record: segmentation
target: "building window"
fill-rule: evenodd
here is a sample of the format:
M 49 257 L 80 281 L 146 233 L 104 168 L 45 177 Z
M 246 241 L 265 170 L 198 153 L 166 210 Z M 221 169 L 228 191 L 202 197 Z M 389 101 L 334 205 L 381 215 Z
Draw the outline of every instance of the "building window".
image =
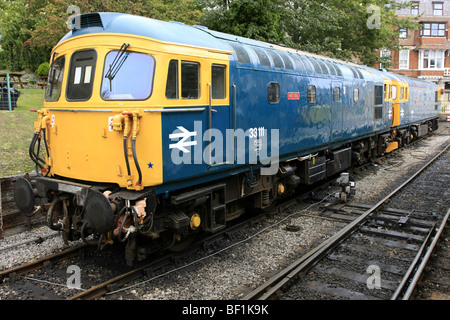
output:
M 419 14 L 419 2 L 415 1 L 411 2 L 412 6 L 411 7 L 411 15 L 416 16 L 420 15 Z
M 443 69 L 444 67 L 444 50 L 424 50 L 419 52 L 419 68 L 422 69 Z
M 399 69 L 409 69 L 409 50 L 401 50 L 399 53 Z
M 407 37 L 407 29 L 405 28 L 403 28 L 399 30 L 399 38 L 402 39 L 406 39 Z
M 443 14 L 443 4 L 442 2 L 438 3 L 440 2 L 437 2 L 433 3 L 433 15 L 438 16 L 442 16 Z
M 446 24 L 444 23 L 423 23 L 423 25 L 420 29 L 420 36 L 433 36 L 444 37 L 445 35 Z
M 380 57 L 382 58 L 386 58 L 391 56 L 391 52 L 388 50 L 381 50 L 380 53 Z M 384 68 L 382 63 L 380 63 L 380 69 Z M 385 60 L 387 59 L 382 59 L 382 61 Z

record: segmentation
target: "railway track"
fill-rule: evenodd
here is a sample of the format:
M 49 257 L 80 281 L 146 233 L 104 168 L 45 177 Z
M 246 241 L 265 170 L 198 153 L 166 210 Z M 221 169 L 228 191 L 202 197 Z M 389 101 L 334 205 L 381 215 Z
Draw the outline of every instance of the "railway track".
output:
M 374 209 L 370 207 L 362 205 L 342 206 L 343 205 L 328 207 L 322 215 L 330 219 L 336 219 L 340 221 L 344 224 L 351 221 L 350 225 L 361 219 L 363 215 L 369 212 L 370 219 L 368 218 L 366 222 L 360 222 L 369 230 L 366 237 L 372 237 L 371 243 L 376 243 L 375 237 L 376 231 L 385 230 L 391 225 L 395 225 L 399 228 L 399 222 L 406 220 L 405 226 L 401 227 L 399 231 L 388 231 L 383 232 L 394 234 L 397 232 L 400 234 L 407 228 L 413 228 L 412 235 L 407 241 L 411 242 L 416 236 L 419 231 L 414 229 L 426 229 L 431 230 L 436 220 L 434 216 L 424 212 L 416 211 L 412 213 L 409 211 L 387 208 L 384 202 L 380 201 L 378 208 Z M 184 258 L 189 255 L 189 251 L 202 249 L 207 252 L 212 252 L 211 248 L 216 247 L 220 247 L 219 243 L 227 239 L 233 238 L 236 231 L 230 229 L 221 235 L 212 237 L 196 244 L 185 252 L 176 254 L 172 254 L 140 267 L 134 270 L 130 270 L 101 283 L 95 284 L 76 295 L 72 296 L 67 295 L 62 298 L 74 299 L 94 299 L 106 295 L 113 297 L 115 292 L 119 292 L 123 288 L 134 280 L 144 277 L 149 281 L 165 274 L 156 272 L 158 270 L 170 264 L 176 265 L 172 269 L 176 270 L 178 263 L 190 266 L 183 261 L 191 259 Z M 328 259 L 333 261 L 334 265 L 330 267 L 323 262 L 315 263 L 317 267 L 316 272 L 335 270 L 339 270 L 336 264 L 350 259 L 354 259 L 354 257 L 335 251 L 335 253 L 328 256 Z M 302 199 L 301 197 L 297 197 L 274 208 L 274 211 L 281 211 Z M 275 290 L 279 299 L 292 299 L 293 297 L 289 292 L 280 294 L 281 290 Z M 23 275 L 31 271 L 23 271 L 19 272 L 8 270 L 7 275 L 2 277 L 6 279 L 10 275 L 18 276 L 19 274 Z M 364 273 L 362 278 L 360 275 L 360 282 L 367 286 L 367 279 L 371 276 Z M 349 230 L 349 234 L 363 238 L 362 228 L 358 232 Z M 44 262 L 36 268 L 41 268 L 46 265 L 52 265 L 58 263 L 56 260 L 53 262 Z M 373 261 L 372 266 L 384 267 L 383 264 Z M 400 249 L 394 245 L 391 248 L 391 253 Z M 386 286 L 383 280 L 390 280 L 382 278 L 380 287 Z M 260 296 L 251 297 L 247 294 L 246 299 L 260 298 Z M 333 286 L 333 280 L 327 280 L 328 285 Z M 319 288 L 319 282 L 310 282 L 316 285 L 315 289 Z M 392 283 L 386 282 L 387 287 L 393 288 Z M 363 296 L 356 294 L 352 298 L 362 298 Z M 348 241 L 340 246 L 350 245 Z M 348 273 L 349 277 L 353 276 L 358 277 L 354 274 Z M 263 220 L 265 213 L 258 218 Z M 428 164 L 421 169 L 423 170 L 430 164 Z M 303 278 L 307 273 L 303 271 Z M 305 288 L 296 290 L 310 290 Z M 374 284 L 376 287 L 377 283 L 374 279 Z M 426 218 L 422 223 L 421 218 Z M 411 223 L 416 222 L 416 227 Z M 436 224 L 433 229 L 438 229 Z M 414 178 L 410 178 L 408 181 L 414 180 Z M 410 244 L 404 247 L 414 246 Z M 397 190 L 390 194 L 392 196 Z M 256 223 L 254 221 L 245 223 Z M 288 282 L 292 287 L 292 282 Z M 298 300 L 298 296 L 293 298 Z M 311 257 L 310 253 L 306 256 Z M 402 271 L 397 271 L 397 273 L 401 273 Z M 376 219 L 372 218 L 376 215 Z M 400 270 L 400 266 L 396 268 Z
M 0 283 L 2 283 L 5 279 L 13 277 L 21 276 L 29 273 L 44 268 L 42 267 L 50 266 L 73 257 L 78 256 L 83 253 L 90 249 L 90 246 L 85 245 L 81 245 L 76 247 L 41 258 L 15 267 L 0 271 Z
M 126 270 L 111 278 L 80 290 L 75 295 L 71 295 L 68 289 L 59 295 L 49 292 L 42 293 L 42 288 L 38 286 L 28 286 L 27 290 L 30 297 L 43 296 L 50 299 L 83 300 L 90 300 L 120 292 L 124 289 L 130 289 L 127 285 L 141 278 L 145 278 L 144 283 L 166 275 L 182 268 L 188 267 L 221 252 L 237 245 L 241 242 L 236 235 L 244 228 L 265 220 L 268 214 L 282 210 L 299 202 L 309 197 L 309 193 L 300 195 L 277 205 L 269 212 L 263 212 L 241 222 L 237 223 L 218 233 L 199 240 L 181 252 L 175 253 L 167 253 L 159 257 L 144 263 L 132 269 L 126 268 Z M 52 267 L 65 261 L 80 255 L 88 250 L 94 251 L 95 246 L 82 245 L 82 246 L 61 252 L 15 267 L 0 272 L 0 283 L 9 278 L 13 281 L 19 279 L 23 282 L 40 282 L 55 286 L 60 284 L 26 276 L 35 271 L 43 269 L 40 278 L 52 277 L 56 273 L 63 273 L 59 278 L 64 279 L 68 277 L 63 274 L 65 265 L 56 271 L 46 267 Z M 203 258 L 193 260 L 189 257 L 197 252 L 204 252 Z M 160 272 L 166 265 L 171 270 L 167 272 Z M 329 185 L 330 182 L 317 188 L 317 190 Z
M 325 299 L 335 298 L 348 299 L 408 299 L 413 291 L 448 219 L 449 212 L 443 217 L 433 213 L 384 209 L 393 198 L 397 196 L 433 163 L 448 150 L 448 146 L 401 185 L 373 206 L 359 212 L 353 211 L 354 216 L 346 215 L 345 220 L 352 221 L 330 238 L 294 262 L 272 277 L 266 282 L 245 296 L 243 300 L 299 299 L 303 297 Z M 345 288 L 336 284 L 347 282 L 353 285 Z M 336 219 L 344 219 L 344 215 L 340 213 L 334 213 Z M 358 259 L 364 268 L 355 271 Z

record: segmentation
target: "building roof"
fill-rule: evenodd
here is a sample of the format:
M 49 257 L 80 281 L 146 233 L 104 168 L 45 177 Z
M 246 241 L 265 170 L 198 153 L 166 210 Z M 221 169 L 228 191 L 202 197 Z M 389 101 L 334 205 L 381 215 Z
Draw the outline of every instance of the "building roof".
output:
M 413 50 L 425 49 L 434 50 L 445 50 L 450 49 L 450 44 L 419 44 L 421 45 L 417 45 Z

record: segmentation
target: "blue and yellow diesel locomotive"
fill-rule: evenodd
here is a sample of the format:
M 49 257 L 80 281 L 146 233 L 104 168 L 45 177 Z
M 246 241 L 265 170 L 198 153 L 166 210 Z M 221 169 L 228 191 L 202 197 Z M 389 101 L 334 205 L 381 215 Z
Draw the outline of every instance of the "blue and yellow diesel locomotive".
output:
M 212 233 L 225 228 L 227 223 L 251 208 L 267 208 L 277 199 L 341 172 L 356 163 L 363 163 L 403 145 L 436 129 L 438 124 L 438 90 L 434 84 L 281 46 L 213 31 L 201 26 L 192 26 L 118 13 L 88 13 L 74 18 L 72 29 L 53 49 L 44 107 L 40 110 L 29 152 L 40 173 L 35 182 L 20 178 L 15 187 L 16 204 L 24 212 L 33 211 L 36 194 L 44 200 L 49 228 L 61 231 L 66 240 L 82 239 L 102 245 L 126 241 L 126 259 L 130 264 L 156 250 L 180 248 L 202 230 Z

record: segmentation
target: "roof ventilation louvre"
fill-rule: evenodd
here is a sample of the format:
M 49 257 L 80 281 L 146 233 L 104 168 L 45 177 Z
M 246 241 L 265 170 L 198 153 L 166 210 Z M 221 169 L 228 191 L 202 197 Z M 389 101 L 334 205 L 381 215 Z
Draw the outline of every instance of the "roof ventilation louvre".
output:
M 83 14 L 79 16 L 74 17 L 73 21 L 72 19 L 72 25 L 75 27 L 72 29 L 95 27 L 99 27 L 103 28 L 103 26 L 101 18 L 99 14 L 97 13 L 91 13 L 87 14 Z M 79 18 L 79 25 L 77 25 L 77 18 Z

